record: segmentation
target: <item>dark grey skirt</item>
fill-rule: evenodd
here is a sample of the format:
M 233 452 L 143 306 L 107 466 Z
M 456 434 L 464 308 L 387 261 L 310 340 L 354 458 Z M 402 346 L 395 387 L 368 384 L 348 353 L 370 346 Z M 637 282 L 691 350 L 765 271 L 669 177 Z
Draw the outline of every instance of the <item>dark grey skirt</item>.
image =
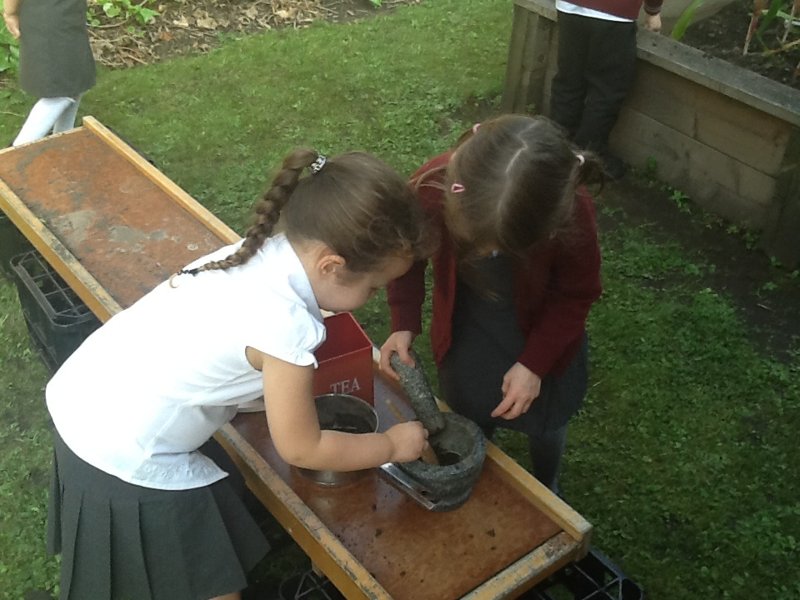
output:
M 22 89 L 38 98 L 51 97 L 77 97 L 94 86 L 96 76 L 95 63 L 89 41 L 86 20 L 87 0 L 24 0 L 20 7 L 20 84 Z
M 455 411 L 471 419 L 485 430 L 487 435 L 497 427 L 519 431 L 530 436 L 537 436 L 563 427 L 582 405 L 588 384 L 588 345 L 585 333 L 580 349 L 565 371 L 558 375 L 548 374 L 543 377 L 540 393 L 527 412 L 512 420 L 491 417 L 490 413 L 502 400 L 502 380 L 507 371 L 514 365 L 525 346 L 526 340 L 519 326 L 513 301 L 513 263 L 511 258 L 501 255 L 481 259 L 475 264 L 480 282 L 494 294 L 488 295 L 479 293 L 462 280 L 458 283 L 454 316 L 452 344 L 439 369 L 440 388 L 445 401 Z
M 54 438 L 55 454 L 48 517 L 48 549 L 51 554 L 61 553 L 60 600 L 205 600 L 244 589 L 247 585 L 246 575 L 264 556 L 269 547 L 264 535 L 225 479 L 206 487 L 175 491 L 158 490 L 132 485 L 93 467 L 77 457 L 55 432 Z

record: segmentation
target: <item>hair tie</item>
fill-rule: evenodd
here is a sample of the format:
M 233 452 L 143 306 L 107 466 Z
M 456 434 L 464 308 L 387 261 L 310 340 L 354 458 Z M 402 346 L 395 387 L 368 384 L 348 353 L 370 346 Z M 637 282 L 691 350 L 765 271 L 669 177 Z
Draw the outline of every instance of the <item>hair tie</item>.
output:
M 472 128 L 472 133 L 475 134 L 477 133 L 481 125 L 481 123 L 475 123 Z
M 168 281 L 170 287 L 175 289 L 178 285 L 174 281 L 179 277 L 183 275 L 190 275 L 194 276 L 198 274 L 200 268 L 187 269 L 185 268 L 178 271 L 171 275 Z
M 575 155 L 579 162 L 579 166 L 583 166 L 585 162 L 585 158 L 583 154 L 577 153 Z
M 316 174 L 320 172 L 325 165 L 327 161 L 326 155 L 318 154 L 318 156 L 309 167 L 312 174 Z
M 451 193 L 461 193 L 465 191 L 465 188 L 463 184 L 459 183 L 453 183 L 450 189 Z

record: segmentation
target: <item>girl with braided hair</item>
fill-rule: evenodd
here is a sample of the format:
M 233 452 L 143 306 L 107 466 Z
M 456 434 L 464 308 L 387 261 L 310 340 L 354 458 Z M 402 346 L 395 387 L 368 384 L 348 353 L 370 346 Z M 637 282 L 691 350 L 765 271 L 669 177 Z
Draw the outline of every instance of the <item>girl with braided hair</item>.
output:
M 289 154 L 256 209 L 257 220 L 241 241 L 193 262 L 98 329 L 69 357 L 46 386 L 47 404 L 55 426 L 55 476 L 51 494 L 48 539 L 51 551 L 62 553 L 61 598 L 103 600 L 118 598 L 181 600 L 237 599 L 246 584 L 246 574 L 266 553 L 267 542 L 225 478 L 227 473 L 198 449 L 245 404 L 263 396 L 272 440 L 285 462 L 305 468 L 349 471 L 418 459 L 427 442 L 420 422 L 401 423 L 382 433 L 356 435 L 319 429 L 312 391 L 315 351 L 325 338 L 322 310 L 351 311 L 363 305 L 373 293 L 425 256 L 429 243 L 421 212 L 406 181 L 381 161 L 364 153 L 349 153 L 328 159 L 311 150 L 298 150 Z

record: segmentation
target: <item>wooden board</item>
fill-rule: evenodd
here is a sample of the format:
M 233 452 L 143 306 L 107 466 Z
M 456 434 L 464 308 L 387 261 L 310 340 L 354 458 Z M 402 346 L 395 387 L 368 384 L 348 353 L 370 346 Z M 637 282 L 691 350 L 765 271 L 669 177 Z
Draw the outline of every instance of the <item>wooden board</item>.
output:
M 96 120 L 86 117 L 83 127 L 21 147 L 0 151 L 0 207 L 96 314 L 102 321 L 121 308 L 127 307 L 185 264 L 239 237 Z
M 231 424 L 256 453 L 250 460 L 265 460 L 281 478 L 383 588 L 394 598 L 413 598 L 417 600 L 442 600 L 460 598 L 561 532 L 562 528 L 506 480 L 496 462 L 489 460 L 469 499 L 462 507 L 450 512 L 439 513 L 426 510 L 394 486 L 376 468 L 356 481 L 341 487 L 328 487 L 317 484 L 281 460 L 271 443 L 264 415 L 260 413 L 240 414 Z M 398 421 L 389 403 L 407 410 L 407 401 L 376 371 L 375 384 L 375 403 L 382 431 Z
M 309 480 L 284 463 L 274 452 L 263 413 L 242 414 L 216 435 L 245 475 L 252 490 L 339 590 L 349 598 L 445 599 L 461 597 L 475 599 L 504 598 L 516 596 L 565 564 L 583 556 L 587 549 L 592 526 L 491 443 L 484 470 L 468 502 L 450 513 L 430 513 L 394 487 L 377 470 L 347 487 L 326 489 Z M 0 206 L 101 320 L 128 306 L 190 260 L 236 239 L 237 235 L 98 122 L 87 117 L 82 128 L 15 149 L 0 151 Z M 413 415 L 398 388 L 375 371 L 375 395 L 382 428 Z

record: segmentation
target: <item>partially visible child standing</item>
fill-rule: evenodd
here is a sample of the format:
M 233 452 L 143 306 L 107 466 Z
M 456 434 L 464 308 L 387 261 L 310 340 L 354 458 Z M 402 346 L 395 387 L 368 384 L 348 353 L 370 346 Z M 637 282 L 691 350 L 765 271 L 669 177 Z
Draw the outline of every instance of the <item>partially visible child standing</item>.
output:
M 95 84 L 95 64 L 89 41 L 86 19 L 87 5 L 85 0 L 3 0 L 3 14 L 6 25 L 11 35 L 20 40 L 20 84 L 23 90 L 38 98 L 12 145 L 16 146 L 40 139 L 51 134 L 73 129 L 81 96 Z
M 643 4 L 643 0 L 556 0 L 558 15 L 558 69 L 552 83 L 550 117 L 567 129 L 576 145 L 593 151 L 601 156 L 606 174 L 612 179 L 618 179 L 625 175 L 626 165 L 608 149 L 609 136 L 617 120 L 623 103 L 634 81 L 636 64 L 636 22 Z M 663 0 L 644 0 L 645 14 L 643 25 L 648 30 L 661 31 L 660 13 Z
M 598 179 L 600 166 L 593 154 L 577 152 L 567 141 L 561 129 L 546 118 L 506 115 L 487 122 L 463 136 L 459 146 L 422 166 L 412 178 L 423 206 L 441 231 L 440 247 L 431 259 L 433 270 L 431 340 L 443 398 L 451 408 L 475 421 L 490 437 L 498 426 L 528 434 L 534 476 L 555 492 L 561 458 L 565 448 L 567 423 L 582 403 L 587 387 L 587 344 L 585 324 L 591 306 L 601 294 L 600 263 L 593 200 L 581 183 Z M 388 360 L 394 351 L 410 365 L 408 350 L 421 328 L 421 309 L 425 296 L 425 261 L 419 261 L 403 276 L 390 284 L 388 298 L 391 309 L 393 332 L 381 349 L 381 368 L 394 375 Z
M 312 392 L 316 349 L 326 337 L 321 310 L 350 311 L 363 305 L 371 295 L 424 256 L 427 238 L 422 213 L 407 182 L 384 163 L 367 154 L 351 153 L 328 159 L 313 151 L 298 150 L 286 157 L 271 186 L 256 207 L 257 220 L 241 241 L 196 261 L 103 325 L 78 348 L 51 379 L 46 390 L 47 404 L 55 426 L 55 474 L 50 503 L 49 547 L 62 553 L 61 600 L 107 600 L 119 598 L 171 600 L 238 599 L 248 573 L 268 549 L 264 537 L 226 481 L 226 473 L 197 449 L 236 414 L 238 406 L 264 395 L 269 431 L 278 452 L 288 463 L 312 469 L 353 470 L 418 459 L 427 442 L 420 422 L 401 423 L 383 433 L 355 434 L 320 430 Z M 283 232 L 272 234 L 280 214 Z

